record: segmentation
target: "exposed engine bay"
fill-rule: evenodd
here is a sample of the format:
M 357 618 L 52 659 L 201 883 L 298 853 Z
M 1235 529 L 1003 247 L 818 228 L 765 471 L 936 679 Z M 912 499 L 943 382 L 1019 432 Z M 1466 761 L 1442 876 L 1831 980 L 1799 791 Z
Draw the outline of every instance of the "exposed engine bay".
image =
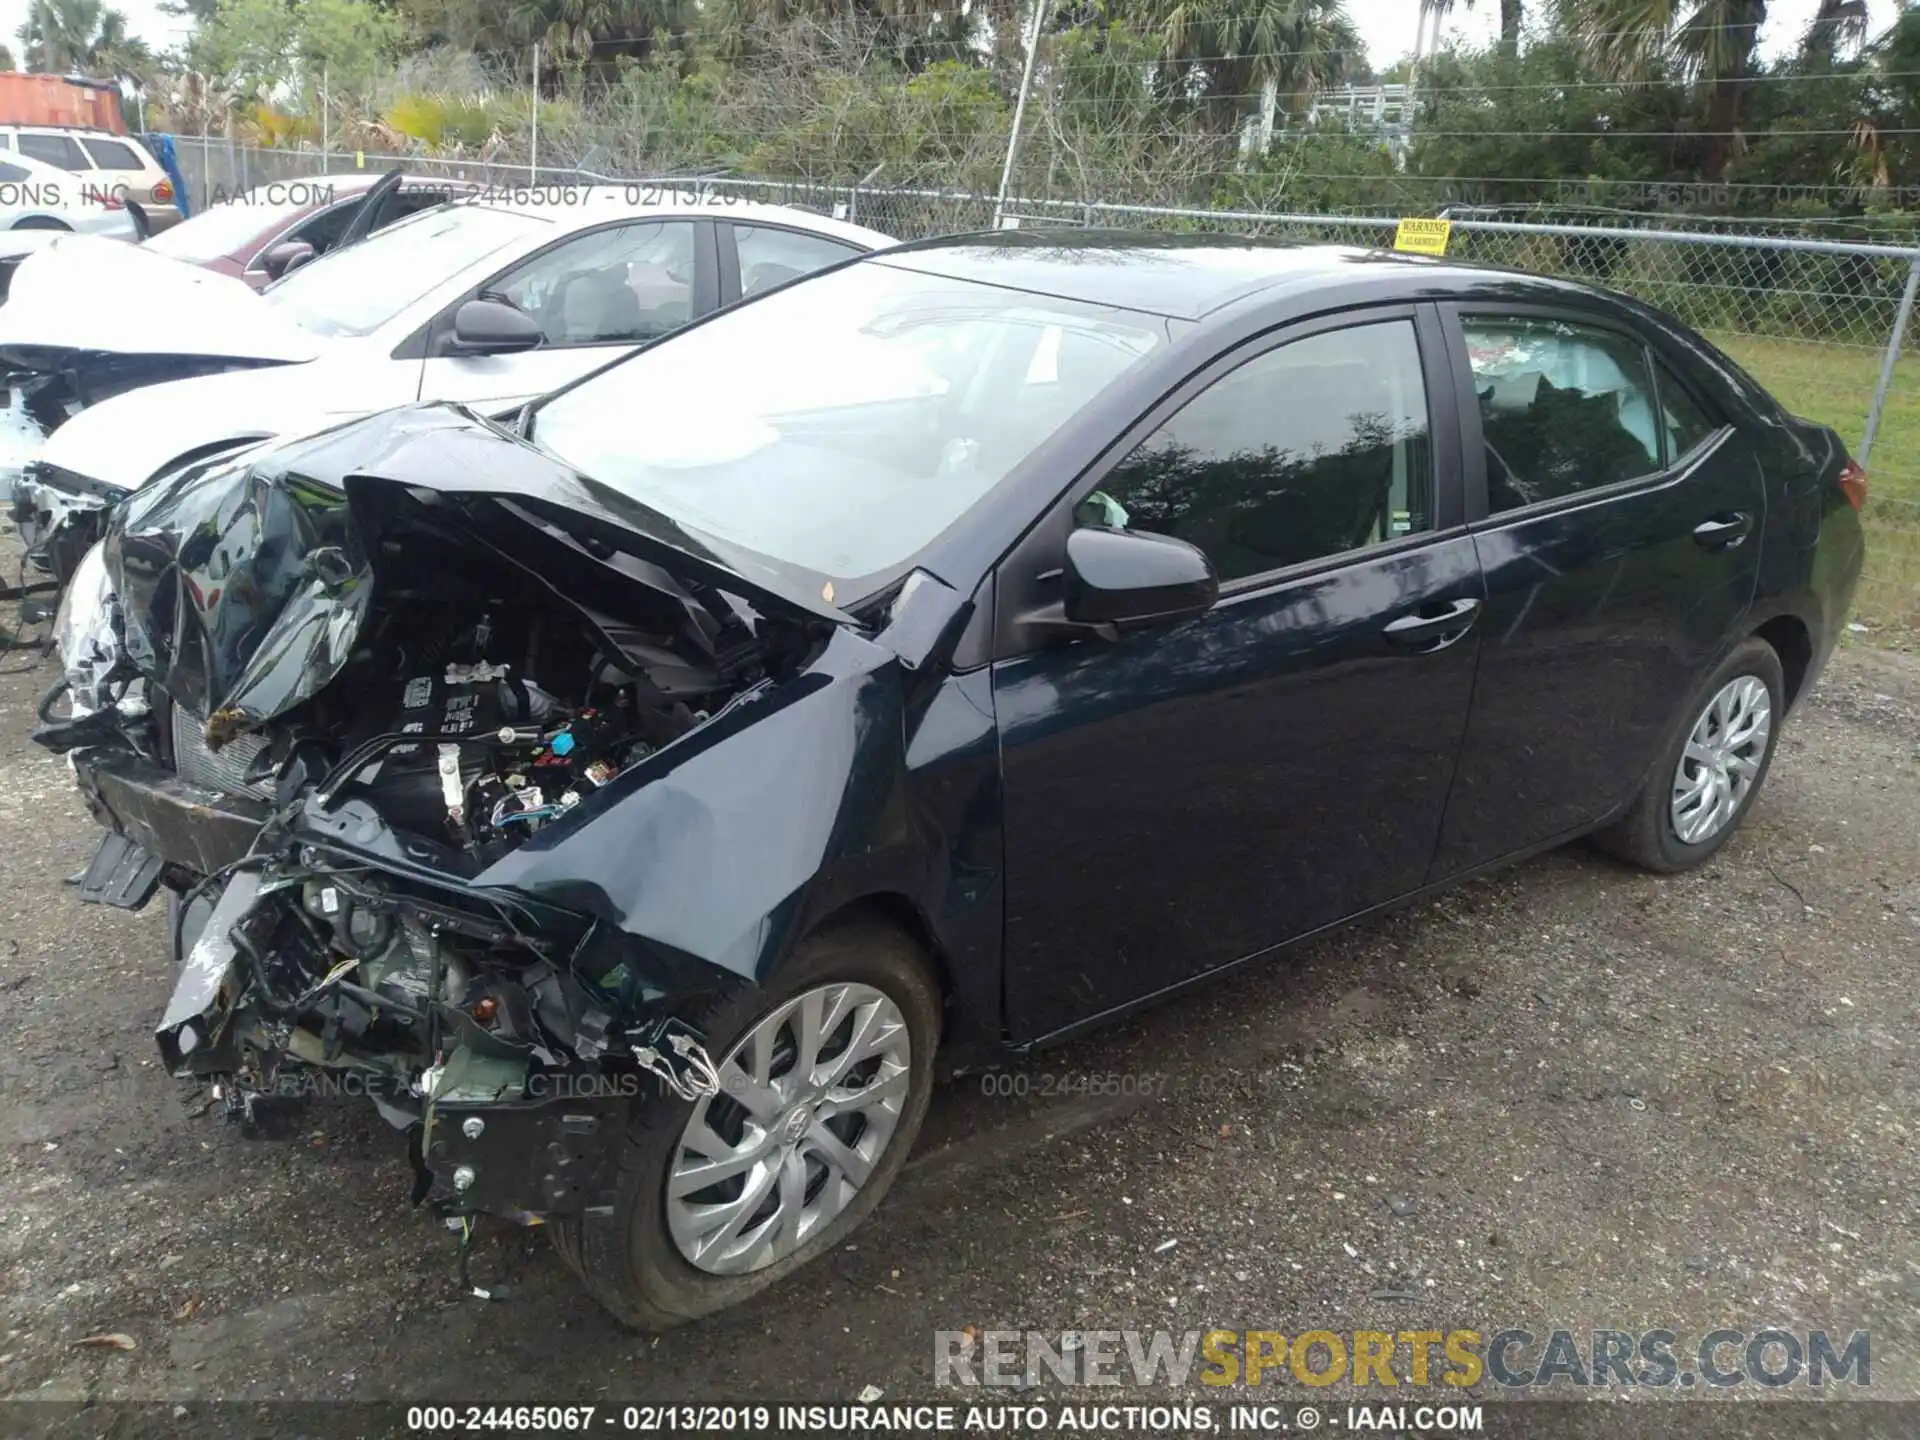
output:
M 465 1212 L 568 1214 L 602 1203 L 611 1184 L 606 1139 L 646 1087 L 692 1099 L 719 1084 L 686 1002 L 727 981 L 725 971 L 635 936 L 634 905 L 595 869 L 637 870 L 658 827 L 595 827 L 623 799 L 623 816 L 675 801 L 667 777 L 831 645 L 835 612 L 734 576 L 709 556 L 640 542 L 583 493 L 557 505 L 526 475 L 494 493 L 364 478 L 355 467 L 396 461 L 413 424 L 436 443 L 481 445 L 496 466 L 511 440 L 459 412 L 430 411 L 403 422 L 367 422 L 239 461 L 213 461 L 136 493 L 77 571 L 58 624 L 71 716 L 42 707 L 41 744 L 72 755 L 84 797 L 110 832 L 82 884 L 83 897 L 135 908 L 167 888 L 178 981 L 156 1035 L 169 1070 L 215 1080 L 235 1119 L 264 1131 L 322 1075 L 345 1076 L 415 1140 L 419 1197 Z M 552 471 L 552 461 L 518 445 L 506 462 Z

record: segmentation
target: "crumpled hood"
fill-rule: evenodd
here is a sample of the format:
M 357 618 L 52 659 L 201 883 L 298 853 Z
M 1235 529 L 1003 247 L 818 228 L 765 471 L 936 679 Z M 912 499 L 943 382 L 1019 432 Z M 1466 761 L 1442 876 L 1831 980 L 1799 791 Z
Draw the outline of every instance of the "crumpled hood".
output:
M 19 263 L 0 314 L 0 358 L 30 369 L 57 368 L 62 356 L 76 352 L 127 355 L 175 355 L 289 363 L 310 361 L 322 353 L 327 341 L 306 331 L 237 278 L 175 260 L 145 248 L 95 236 L 62 235 Z
M 391 487 L 440 493 L 461 512 L 495 523 L 525 524 L 566 539 L 582 567 L 604 566 L 626 583 L 655 593 L 678 582 L 711 585 L 767 616 L 851 626 L 852 619 L 817 597 L 803 578 L 691 532 L 457 406 L 404 407 L 232 459 L 197 466 L 136 491 L 106 530 L 104 555 L 125 619 L 127 652 L 138 668 L 222 735 L 257 725 L 312 697 L 344 668 L 371 605 L 376 575 L 364 507 L 377 512 Z M 540 575 L 560 595 L 568 593 L 566 575 Z M 609 528 L 621 534 L 617 549 L 603 543 Z

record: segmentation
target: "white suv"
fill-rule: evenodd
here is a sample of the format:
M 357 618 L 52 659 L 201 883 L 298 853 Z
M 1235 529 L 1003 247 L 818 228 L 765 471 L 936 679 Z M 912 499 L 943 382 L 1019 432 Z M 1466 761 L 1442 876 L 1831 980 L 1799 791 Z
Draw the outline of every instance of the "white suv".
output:
M 144 147 L 130 136 L 57 127 L 9 125 L 0 127 L 0 151 L 10 151 L 75 174 L 83 186 L 104 198 L 116 198 L 132 210 L 148 232 L 162 231 L 182 219 L 171 179 Z

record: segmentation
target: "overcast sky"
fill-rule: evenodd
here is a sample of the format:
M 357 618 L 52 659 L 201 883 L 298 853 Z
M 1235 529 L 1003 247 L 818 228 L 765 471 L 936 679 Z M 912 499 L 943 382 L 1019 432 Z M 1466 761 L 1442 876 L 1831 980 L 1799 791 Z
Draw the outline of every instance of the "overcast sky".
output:
M 1348 0 L 1347 9 L 1359 27 L 1374 67 L 1385 68 L 1410 50 L 1418 0 Z M 157 51 L 169 48 L 183 40 L 191 27 L 186 20 L 162 14 L 156 0 L 110 0 L 127 14 L 131 29 Z M 1769 0 L 1767 22 L 1762 35 L 1763 50 L 1771 55 L 1793 48 L 1814 13 L 1818 0 Z M 1471 43 L 1485 43 L 1498 33 L 1498 0 L 1478 0 L 1470 13 L 1462 0 L 1448 21 L 1445 36 Z M 29 0 L 0 0 L 0 38 L 17 49 L 16 32 L 25 20 Z M 1899 0 L 1869 0 L 1872 34 L 1878 34 L 1894 21 Z

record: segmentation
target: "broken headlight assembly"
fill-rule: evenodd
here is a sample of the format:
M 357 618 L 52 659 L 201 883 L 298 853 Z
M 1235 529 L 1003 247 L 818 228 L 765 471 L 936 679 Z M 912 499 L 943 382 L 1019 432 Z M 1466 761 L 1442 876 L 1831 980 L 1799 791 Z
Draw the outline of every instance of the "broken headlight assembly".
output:
M 107 686 L 126 675 L 124 635 L 118 599 L 105 561 L 102 544 L 96 543 L 82 557 L 68 586 L 64 589 L 55 617 L 52 638 L 63 665 L 65 686 L 76 716 L 99 710 L 113 699 Z

